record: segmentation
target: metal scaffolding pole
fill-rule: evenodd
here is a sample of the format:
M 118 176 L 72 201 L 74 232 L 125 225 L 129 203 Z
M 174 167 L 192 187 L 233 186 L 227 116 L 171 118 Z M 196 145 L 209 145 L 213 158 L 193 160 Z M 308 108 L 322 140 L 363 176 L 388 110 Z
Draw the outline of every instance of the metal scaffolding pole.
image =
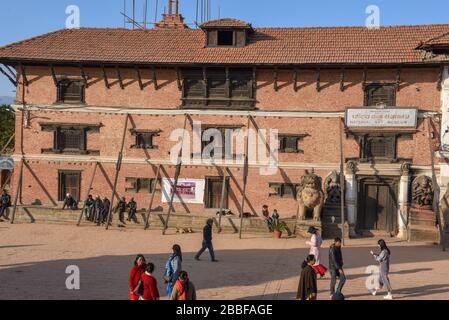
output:
M 10 223 L 13 224 L 15 220 L 15 215 L 17 207 L 17 202 L 19 197 L 19 193 L 21 193 L 22 183 L 23 178 L 23 174 L 24 158 L 22 158 L 20 163 L 19 172 L 19 177 L 17 183 L 16 191 L 15 196 L 11 221 Z
M 223 170 L 223 177 L 222 188 L 220 204 L 219 218 L 218 225 L 218 233 L 221 233 L 222 229 L 221 228 L 221 223 L 223 212 L 225 196 L 226 189 L 227 173 L 228 168 L 226 166 Z
M 116 165 L 116 170 L 113 188 L 112 193 L 110 208 L 109 209 L 106 224 L 106 230 L 108 230 L 111 219 L 111 216 L 113 208 L 114 201 L 118 179 L 119 173 L 120 173 L 123 156 L 123 152 L 126 134 L 127 128 L 128 126 L 129 114 L 126 114 L 124 128 L 122 136 L 121 146 Z

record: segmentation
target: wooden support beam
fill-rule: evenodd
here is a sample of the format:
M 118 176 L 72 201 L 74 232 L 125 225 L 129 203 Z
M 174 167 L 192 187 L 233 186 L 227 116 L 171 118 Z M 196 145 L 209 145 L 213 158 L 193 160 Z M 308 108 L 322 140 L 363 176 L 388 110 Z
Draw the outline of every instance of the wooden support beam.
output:
M 121 72 L 119 66 L 114 67 L 116 68 L 116 71 L 120 86 L 122 90 L 124 89 L 124 85 L 123 80 L 121 74 Z
M 253 67 L 252 71 L 251 88 L 251 98 L 253 99 L 255 98 L 255 94 L 257 89 L 257 68 L 255 67 Z
M 345 68 L 341 68 L 340 83 L 340 91 L 343 92 L 345 91 Z
M 17 208 L 17 204 L 19 196 L 20 192 L 21 193 L 23 177 L 23 168 L 25 159 L 23 157 L 20 162 L 19 169 L 19 177 L 17 181 L 16 191 L 14 200 L 13 209 L 13 210 L 10 223 L 13 224 L 15 220 L 15 215 Z
M 17 86 L 17 81 L 15 80 L 4 70 L 2 69 L 4 68 L 0 67 L 0 72 L 6 76 L 11 83 L 15 86 Z
M 204 97 L 208 98 L 208 84 L 207 73 L 207 69 L 208 68 L 204 67 L 202 69 L 203 76 L 204 92 Z
M 243 187 L 241 203 L 240 212 L 240 221 L 239 238 L 242 239 L 244 209 L 246 197 L 246 193 L 248 177 L 249 173 L 249 160 L 248 156 L 249 148 L 249 133 L 251 117 L 249 114 L 247 122 L 247 134 L 245 144 L 245 155 L 243 171 Z
M 225 198 L 225 194 L 227 191 L 227 172 L 228 168 L 226 166 L 223 170 L 223 174 L 222 187 L 220 205 L 219 217 L 218 228 L 218 233 L 221 233 L 222 229 L 221 228 L 221 223 L 223 212 Z
M 19 65 L 21 72 L 23 82 L 24 86 L 28 86 L 29 83 L 26 75 L 25 67 L 20 63 Z
M 279 88 L 278 87 L 278 70 L 276 67 L 273 72 L 273 77 L 274 81 L 273 82 L 274 90 L 277 92 Z
M 437 88 L 440 92 L 442 89 L 442 85 L 444 74 L 444 66 L 442 65 L 441 64 L 438 76 L 437 87 Z
M 367 78 L 368 74 L 367 76 L 368 71 L 367 67 L 364 67 L 363 72 L 363 79 L 362 86 L 363 90 L 365 89 L 367 82 Z
M 13 69 L 8 65 L 4 64 L 4 65 L 8 70 L 11 74 L 11 75 L 15 75 L 14 69 Z
M 86 74 L 83 66 L 82 65 L 78 66 L 80 67 L 81 77 L 82 77 L 85 84 L 85 86 L 87 89 L 89 85 L 88 82 L 88 78 Z
M 401 78 L 401 74 L 402 70 L 401 67 L 398 67 L 396 73 L 396 89 L 399 93 L 400 89 L 400 86 L 402 81 Z
M 155 91 L 156 90 L 158 90 L 158 86 L 157 77 L 156 68 L 154 67 L 152 67 L 152 79 Z
M 183 86 L 182 73 L 180 69 L 178 68 L 176 68 L 177 80 L 177 82 L 178 90 L 181 91 L 183 90 Z
M 123 157 L 123 153 L 126 135 L 128 124 L 129 118 L 129 114 L 126 114 L 123 133 L 122 134 L 122 138 L 121 145 L 116 164 L 116 169 L 115 176 L 112 193 L 111 200 L 110 208 L 109 209 L 106 224 L 106 230 L 108 230 L 110 222 L 111 222 L 111 216 L 113 208 L 114 200 L 116 196 L 116 189 L 118 181 L 118 177 L 121 170 L 122 161 Z
M 160 179 L 160 173 L 162 165 L 160 163 L 157 168 L 155 181 L 154 182 L 151 197 L 145 220 L 144 230 L 147 230 L 149 227 L 150 226 L 149 221 L 153 205 L 156 192 L 157 185 Z M 160 185 L 162 191 L 162 186 L 160 183 Z
M 321 69 L 319 68 L 317 68 L 316 73 L 316 88 L 317 92 L 320 92 L 321 90 Z
M 295 92 L 298 92 L 299 89 L 298 84 L 298 69 L 296 68 L 294 69 L 293 78 L 293 88 Z
M 85 199 L 86 199 L 83 204 L 77 224 L 77 226 L 80 226 L 84 212 L 86 207 L 86 203 L 92 187 L 96 173 L 99 163 L 97 162 L 95 162 L 95 164 L 92 175 L 90 180 Z
M 106 66 L 102 65 L 103 79 L 104 79 L 105 87 L 108 89 L 110 89 L 110 85 L 108 79 L 105 67 Z
M 58 81 L 56 75 L 55 69 L 53 65 L 50 65 L 52 76 L 53 81 L 56 88 L 58 85 Z
M 144 85 L 142 79 L 141 73 L 139 67 L 137 66 L 135 66 L 136 74 L 137 72 L 138 81 L 140 89 L 140 90 L 144 90 Z
M 177 194 L 179 198 L 179 195 L 177 191 L 177 186 L 179 179 L 180 174 L 182 165 L 182 157 L 183 147 L 185 135 L 184 133 L 186 128 L 188 116 L 186 114 L 185 116 L 183 128 L 183 136 L 181 141 L 181 145 L 180 149 L 178 153 L 177 164 L 173 183 L 171 193 L 168 212 L 167 217 L 164 224 L 163 229 L 162 235 L 165 235 L 167 228 L 168 230 L 168 225 L 171 214 L 173 210 L 173 206 L 174 196 Z

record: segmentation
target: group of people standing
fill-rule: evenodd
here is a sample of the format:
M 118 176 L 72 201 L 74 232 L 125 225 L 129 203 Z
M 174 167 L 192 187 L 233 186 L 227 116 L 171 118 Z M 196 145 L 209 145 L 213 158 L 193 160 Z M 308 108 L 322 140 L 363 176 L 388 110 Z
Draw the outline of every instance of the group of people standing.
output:
M 98 194 L 95 198 L 90 194 L 86 200 L 84 212 L 85 218 L 88 221 L 96 223 L 98 226 L 106 224 L 111 205 L 111 201 L 106 197 L 100 197 Z M 118 214 L 118 220 L 122 225 L 126 225 L 125 218 L 125 213 L 128 212 L 128 216 L 127 221 L 132 221 L 138 223 L 136 215 L 137 211 L 137 204 L 133 197 L 127 203 L 125 197 L 121 197 L 117 203 L 113 208 L 112 213 Z M 111 215 L 109 223 L 110 225 L 112 222 L 112 215 Z M 68 198 L 69 194 L 66 198 Z
M 317 229 L 311 227 L 308 232 L 312 234 L 311 240 L 306 243 L 310 246 L 309 254 L 302 263 L 302 269 L 297 294 L 297 300 L 316 300 L 318 292 L 317 280 L 325 275 L 327 268 L 322 265 L 320 259 L 320 251 L 322 243 L 321 237 Z M 333 300 L 345 300 L 344 296 L 342 292 L 344 286 L 347 280 L 343 267 L 342 240 L 337 237 L 329 249 L 329 272 L 331 277 L 330 286 L 330 298 Z M 385 241 L 381 239 L 378 242 L 380 252 L 377 254 L 372 251 L 370 253 L 379 264 L 379 273 L 375 282 L 374 287 L 371 291 L 371 295 L 376 295 L 381 288 L 386 288 L 387 294 L 384 299 L 389 300 L 393 300 L 391 284 L 389 278 L 389 269 L 391 252 Z
M 165 264 L 165 269 L 163 279 L 165 286 L 165 291 L 166 295 L 169 300 L 196 300 L 196 290 L 194 284 L 190 281 L 188 273 L 182 268 L 183 260 L 181 245 L 175 244 L 172 248 L 172 252 L 169 256 Z M 144 256 L 139 253 L 135 260 L 129 276 L 129 300 L 159 300 L 160 296 L 157 285 L 157 281 L 153 274 L 155 267 L 153 263 L 147 263 Z M 203 230 L 203 238 L 201 250 L 194 256 L 195 260 L 199 261 L 202 254 L 208 249 L 212 262 L 218 262 L 215 257 L 212 241 L 212 235 L 213 219 L 208 219 Z

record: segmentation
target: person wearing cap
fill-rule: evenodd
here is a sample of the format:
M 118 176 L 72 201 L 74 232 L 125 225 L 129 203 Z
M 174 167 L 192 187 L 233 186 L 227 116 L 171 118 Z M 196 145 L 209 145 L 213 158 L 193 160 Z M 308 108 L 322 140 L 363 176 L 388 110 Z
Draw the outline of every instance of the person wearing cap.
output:
M 212 243 L 212 228 L 214 221 L 213 219 L 208 219 L 206 223 L 206 225 L 203 229 L 203 236 L 202 247 L 195 257 L 195 260 L 199 261 L 200 256 L 204 253 L 206 249 L 209 251 L 211 257 L 211 261 L 213 262 L 217 262 L 216 258 L 215 260 L 215 255 Z

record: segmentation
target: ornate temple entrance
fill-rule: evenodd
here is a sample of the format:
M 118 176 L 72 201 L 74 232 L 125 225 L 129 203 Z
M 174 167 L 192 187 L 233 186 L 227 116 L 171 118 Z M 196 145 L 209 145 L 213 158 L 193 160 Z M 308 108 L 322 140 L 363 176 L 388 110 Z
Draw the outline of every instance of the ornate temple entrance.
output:
M 357 227 L 358 231 L 383 231 L 397 234 L 397 221 L 398 203 L 397 199 L 398 179 L 387 177 L 372 176 L 370 177 L 359 177 L 359 204 L 357 222 Z

